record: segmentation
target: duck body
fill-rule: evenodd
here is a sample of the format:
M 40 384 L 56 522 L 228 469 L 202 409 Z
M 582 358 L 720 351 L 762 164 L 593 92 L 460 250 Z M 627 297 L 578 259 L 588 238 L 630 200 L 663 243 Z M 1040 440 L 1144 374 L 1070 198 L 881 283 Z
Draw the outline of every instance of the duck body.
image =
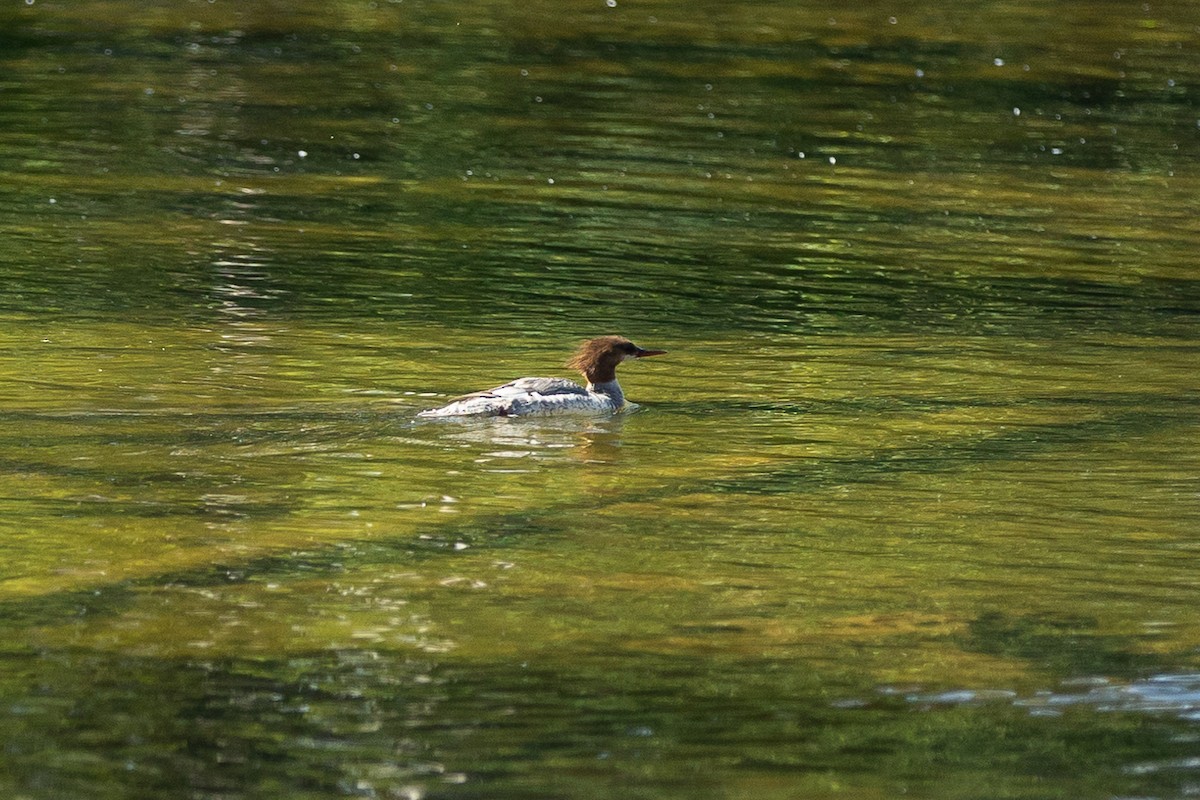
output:
M 554 416 L 568 414 L 610 414 L 620 410 L 626 405 L 618 384 L 616 395 L 586 387 L 566 379 L 542 377 L 526 377 L 493 388 L 461 397 L 443 407 L 420 412 L 419 417 L 494 416 L 516 417 L 521 416 Z
M 483 391 L 473 393 L 456 399 L 445 406 L 420 412 L 418 416 L 422 418 L 555 416 L 573 414 L 598 415 L 613 414 L 627 407 L 624 394 L 616 378 L 615 367 L 624 360 L 662 354 L 666 351 L 641 349 L 623 337 L 607 336 L 586 341 L 567 365 L 583 372 L 587 382 L 586 387 L 562 378 L 544 377 L 526 377 Z

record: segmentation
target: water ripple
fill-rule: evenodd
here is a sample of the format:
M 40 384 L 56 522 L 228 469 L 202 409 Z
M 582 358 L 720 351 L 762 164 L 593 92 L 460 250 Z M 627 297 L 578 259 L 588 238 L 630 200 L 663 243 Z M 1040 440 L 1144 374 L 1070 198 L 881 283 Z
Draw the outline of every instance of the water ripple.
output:
M 1082 678 L 1063 682 L 1057 689 L 1040 691 L 1024 696 L 1015 691 L 1004 689 L 957 689 L 929 692 L 909 688 L 881 687 L 879 694 L 886 697 L 900 697 L 907 703 L 924 709 L 1002 703 L 1025 709 L 1033 716 L 1058 716 L 1068 709 L 1078 707 L 1089 708 L 1101 712 L 1134 713 L 1172 716 L 1191 722 L 1200 722 L 1200 673 L 1177 673 L 1156 675 L 1128 682 L 1121 682 L 1102 677 Z M 837 703 L 838 707 L 855 707 L 864 701 L 844 700 Z

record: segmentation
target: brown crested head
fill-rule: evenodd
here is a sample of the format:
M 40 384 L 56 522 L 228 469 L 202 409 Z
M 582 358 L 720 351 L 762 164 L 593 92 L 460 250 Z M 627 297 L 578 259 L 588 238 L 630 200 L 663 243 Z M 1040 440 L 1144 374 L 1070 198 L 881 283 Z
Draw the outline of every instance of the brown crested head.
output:
M 623 361 L 630 358 L 639 358 L 662 354 L 667 351 L 642 349 L 629 340 L 620 336 L 611 335 L 590 339 L 582 343 L 574 356 L 567 362 L 566 366 L 581 372 L 590 383 L 596 384 L 609 382 L 616 379 L 616 367 Z

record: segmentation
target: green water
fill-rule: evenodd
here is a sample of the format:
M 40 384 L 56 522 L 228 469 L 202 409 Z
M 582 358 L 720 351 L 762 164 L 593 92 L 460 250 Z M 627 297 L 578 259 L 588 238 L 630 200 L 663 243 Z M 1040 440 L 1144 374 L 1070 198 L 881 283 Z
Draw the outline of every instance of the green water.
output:
M 29 1 L 0 10 L 0 791 L 10 798 L 512 798 L 1182 798 L 1200 790 L 1200 274 L 1200 15 L 1192 2 L 941 5 L 633 2 L 75 2 Z M 613 419 L 417 424 L 417 410 L 525 374 L 555 375 L 580 338 L 618 332 L 670 355 L 622 368 L 623 387 L 641 409 Z

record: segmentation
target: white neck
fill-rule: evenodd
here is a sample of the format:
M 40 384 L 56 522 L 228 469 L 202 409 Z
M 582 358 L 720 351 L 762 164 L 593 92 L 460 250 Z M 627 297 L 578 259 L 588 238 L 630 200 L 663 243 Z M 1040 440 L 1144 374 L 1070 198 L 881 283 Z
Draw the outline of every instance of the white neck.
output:
M 623 407 L 625 401 L 624 394 L 617 380 L 614 378 L 613 380 L 596 384 L 589 382 L 586 387 L 590 391 L 608 396 L 613 401 L 617 408 Z

